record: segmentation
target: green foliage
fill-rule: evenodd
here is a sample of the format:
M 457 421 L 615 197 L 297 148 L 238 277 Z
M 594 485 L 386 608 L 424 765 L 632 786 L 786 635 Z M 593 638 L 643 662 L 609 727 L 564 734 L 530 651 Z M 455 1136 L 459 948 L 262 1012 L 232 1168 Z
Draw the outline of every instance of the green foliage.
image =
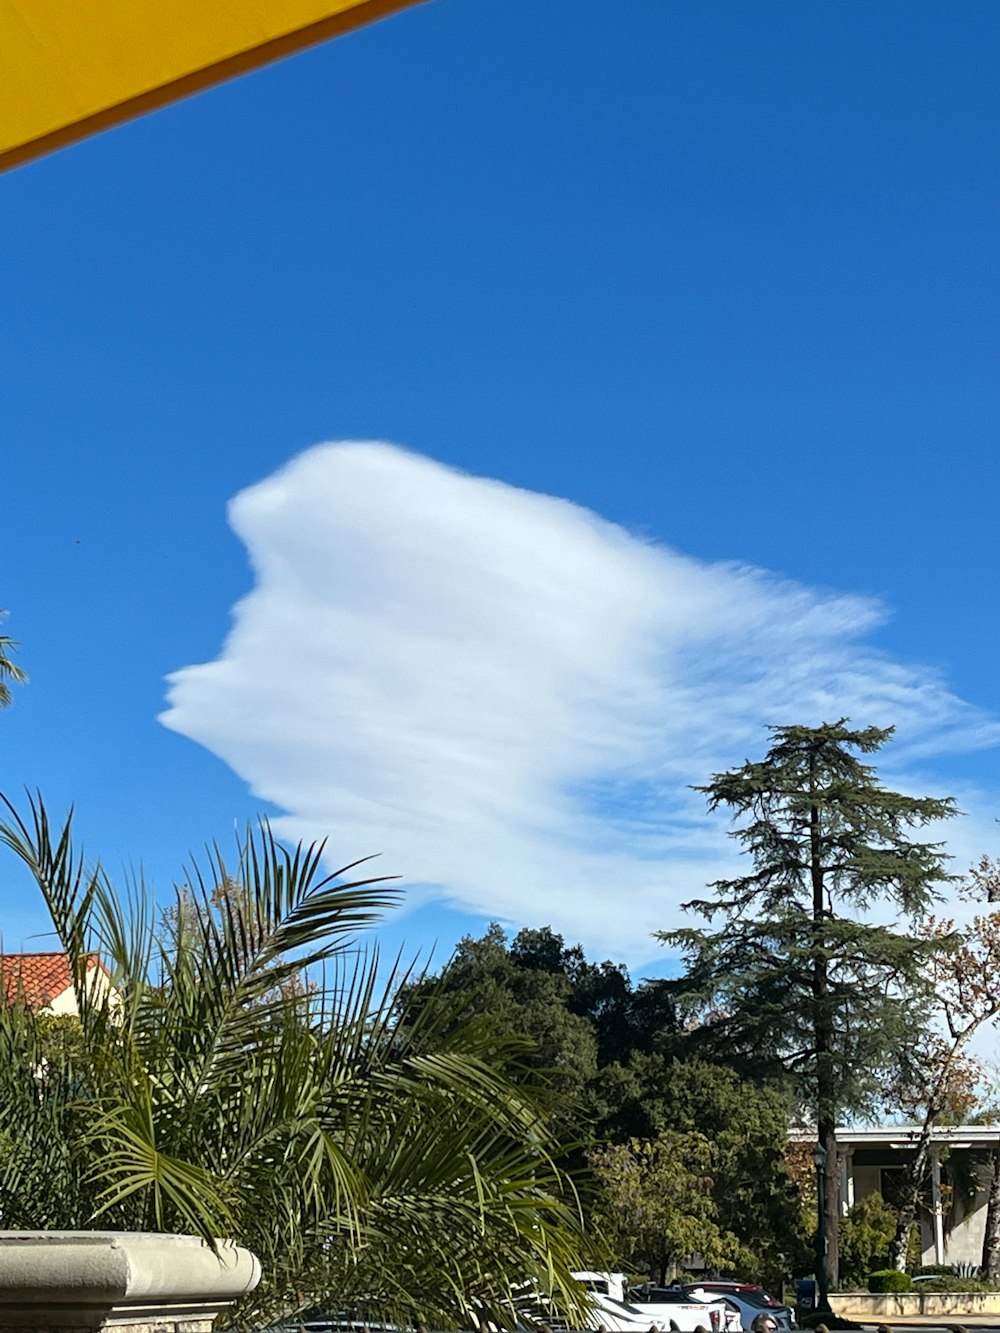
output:
M 868 1290 L 874 1293 L 894 1293 L 912 1291 L 913 1283 L 909 1274 L 893 1269 L 885 1269 L 870 1273 L 868 1277 Z
M 54 1022 L 19 1005 L 0 1007 L 0 1218 L 3 1227 L 165 1230 L 236 1239 L 260 1255 L 267 1282 L 233 1317 L 255 1325 L 310 1305 L 352 1306 L 366 1317 L 445 1328 L 514 1323 L 511 1282 L 530 1280 L 572 1309 L 577 1290 L 568 1274 L 591 1256 L 571 1181 L 555 1162 L 560 1148 L 530 1074 L 515 1067 L 517 1049 L 488 1023 L 446 1023 L 447 1005 L 429 1002 L 402 1024 L 394 979 L 378 984 L 378 957 L 360 952 L 355 939 L 396 896 L 378 879 L 320 872 L 321 846 L 285 851 L 264 828 L 241 844 L 232 866 L 215 852 L 204 876 L 196 869 L 181 888 L 165 928 L 142 885 L 119 895 L 101 869 L 89 869 L 73 846 L 69 825 L 53 830 L 40 803 L 23 819 L 9 805 L 0 840 L 32 871 L 73 968 L 80 1020 Z M 107 963 L 113 990 L 93 985 L 93 955 Z
M 932 1283 L 920 1282 L 921 1290 L 930 1287 L 934 1290 L 991 1290 L 990 1285 L 982 1281 L 982 1275 L 979 1265 L 967 1262 L 948 1265 L 931 1265 L 917 1266 L 913 1272 L 920 1277 L 928 1276 L 941 1280 Z M 972 1283 L 972 1286 L 958 1286 L 948 1285 L 955 1283 Z
M 854 1203 L 841 1225 L 840 1240 L 841 1256 L 841 1285 L 845 1287 L 861 1286 L 868 1274 L 875 1270 L 884 1270 L 890 1266 L 890 1248 L 896 1229 L 897 1213 L 877 1191 Z
M 952 1273 L 939 1275 L 928 1281 L 923 1281 L 918 1284 L 921 1291 L 941 1292 L 985 1292 L 993 1289 L 990 1284 L 977 1278 L 960 1276 Z
M 563 1132 L 570 1138 L 626 1148 L 634 1141 L 652 1143 L 665 1133 L 702 1135 L 714 1144 L 709 1197 L 704 1201 L 741 1241 L 747 1266 L 775 1280 L 807 1261 L 798 1192 L 785 1167 L 783 1154 L 791 1107 L 781 1089 L 744 1082 L 731 1069 L 697 1060 L 679 1061 L 673 1051 L 679 1037 L 672 1003 L 660 982 L 634 986 L 624 968 L 609 962 L 595 965 L 547 928 L 521 931 L 510 943 L 496 924 L 481 939 L 465 939 L 437 982 L 426 980 L 410 988 L 411 1012 L 420 1012 L 424 991 L 435 984 L 454 1006 L 452 1015 L 490 1016 L 510 1038 L 524 1037 L 530 1044 L 521 1057 L 527 1073 L 547 1079 Z M 629 1245 L 618 1225 L 616 1244 L 621 1255 L 629 1252 Z
M 410 1014 L 420 1012 L 428 993 L 451 996 L 453 1021 L 487 1018 L 506 1034 L 523 1039 L 522 1064 L 549 1084 L 557 1118 L 569 1137 L 604 1137 L 604 1125 L 619 1101 L 634 1089 L 634 1080 L 617 1069 L 634 1052 L 647 1051 L 676 1028 L 672 1005 L 657 984 L 633 985 L 626 969 L 609 961 L 596 965 L 587 961 L 580 947 L 567 947 L 561 937 L 547 928 L 521 930 L 509 944 L 503 928 L 494 922 L 481 938 L 464 937 L 440 977 L 414 982 L 405 995 Z
M 629 1271 L 646 1273 L 662 1286 L 670 1266 L 692 1254 L 701 1254 L 711 1269 L 739 1268 L 752 1261 L 752 1255 L 735 1235 L 721 1226 L 712 1193 L 712 1175 L 717 1155 L 714 1145 L 703 1134 L 664 1129 L 652 1140 L 634 1140 L 594 1150 L 589 1157 L 602 1187 L 596 1216 L 612 1246 L 616 1265 Z
M 752 1085 L 740 1079 L 734 1070 L 695 1059 L 685 1060 L 635 1053 L 626 1070 L 632 1076 L 629 1099 L 620 1106 L 612 1119 L 612 1124 L 633 1124 L 641 1137 L 668 1131 L 704 1135 L 713 1145 L 711 1194 L 716 1213 L 743 1242 L 745 1267 L 770 1281 L 808 1265 L 808 1238 L 802 1226 L 802 1211 L 798 1188 L 789 1175 L 784 1156 L 791 1106 L 783 1090 L 773 1085 Z

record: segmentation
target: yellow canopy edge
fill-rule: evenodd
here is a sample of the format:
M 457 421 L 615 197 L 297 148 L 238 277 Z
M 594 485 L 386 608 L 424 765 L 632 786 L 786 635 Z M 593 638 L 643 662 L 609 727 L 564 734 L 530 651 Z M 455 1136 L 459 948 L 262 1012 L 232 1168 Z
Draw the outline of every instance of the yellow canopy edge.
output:
M 420 0 L 0 0 L 0 172 L 255 68 L 408 7 Z

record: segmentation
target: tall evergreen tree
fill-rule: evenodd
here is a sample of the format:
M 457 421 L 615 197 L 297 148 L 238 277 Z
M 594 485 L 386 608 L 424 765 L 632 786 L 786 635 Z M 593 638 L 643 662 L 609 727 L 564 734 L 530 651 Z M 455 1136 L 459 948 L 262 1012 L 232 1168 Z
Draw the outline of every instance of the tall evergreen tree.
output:
M 894 1046 L 912 1034 L 926 991 L 922 965 L 929 944 L 909 934 L 906 924 L 921 917 L 936 897 L 935 886 L 948 879 L 940 843 L 913 841 L 909 831 L 958 813 L 952 799 L 914 798 L 882 787 L 873 768 L 857 757 L 878 751 L 892 736 L 892 729 L 851 730 L 845 719 L 815 727 L 771 727 L 773 743 L 764 759 L 715 776 L 703 790 L 711 810 L 726 806 L 742 823 L 731 832 L 753 863 L 749 874 L 713 883 L 714 897 L 684 905 L 707 920 L 706 929 L 685 928 L 662 932 L 659 938 L 685 955 L 687 975 L 667 985 L 690 1018 L 697 1018 L 696 1045 L 704 1055 L 789 1078 L 800 1108 L 816 1120 L 818 1139 L 825 1151 L 827 1253 L 819 1277 L 836 1283 L 838 1267 L 839 1179 L 835 1132 L 838 1117 L 865 1107 Z M 876 921 L 892 913 L 897 927 Z

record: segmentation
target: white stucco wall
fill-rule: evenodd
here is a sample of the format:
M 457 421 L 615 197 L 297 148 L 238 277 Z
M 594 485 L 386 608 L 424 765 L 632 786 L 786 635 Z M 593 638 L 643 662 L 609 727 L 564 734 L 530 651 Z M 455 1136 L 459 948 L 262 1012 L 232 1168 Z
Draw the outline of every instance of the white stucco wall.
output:
M 87 972 L 87 984 L 91 994 L 100 1000 L 110 997 L 112 1008 L 116 1005 L 116 996 L 107 974 L 102 966 L 94 966 Z M 43 1010 L 58 1016 L 78 1016 L 79 1009 L 74 988 L 72 984 L 52 1000 Z
M 984 1172 L 979 1171 L 980 1187 L 974 1199 L 966 1207 L 961 1200 L 956 1200 L 950 1218 L 946 1218 L 946 1229 L 945 1238 L 947 1263 L 971 1263 L 977 1265 L 981 1263 L 988 1196 Z

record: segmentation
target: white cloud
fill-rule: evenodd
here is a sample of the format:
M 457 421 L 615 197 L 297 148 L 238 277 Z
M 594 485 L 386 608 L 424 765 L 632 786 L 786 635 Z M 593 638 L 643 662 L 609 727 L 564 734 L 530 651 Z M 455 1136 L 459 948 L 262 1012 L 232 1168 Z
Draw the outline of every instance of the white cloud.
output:
M 549 924 L 592 948 L 640 962 L 657 954 L 648 933 L 672 920 L 676 904 L 730 866 L 725 840 L 687 785 L 763 749 L 765 723 L 851 717 L 860 724 L 898 724 L 897 761 L 998 743 L 1000 727 L 952 695 L 935 671 L 887 659 L 862 640 L 886 618 L 885 608 L 873 599 L 814 590 L 743 565 L 704 563 L 645 541 L 569 502 L 462 474 L 388 444 L 345 443 L 318 446 L 231 501 L 230 522 L 249 550 L 257 585 L 235 608 L 232 629 L 217 660 L 173 673 L 163 723 L 221 756 L 262 797 L 288 812 L 277 828 L 289 836 L 330 836 L 331 858 L 341 863 L 374 851 L 417 892 L 515 923 Z

